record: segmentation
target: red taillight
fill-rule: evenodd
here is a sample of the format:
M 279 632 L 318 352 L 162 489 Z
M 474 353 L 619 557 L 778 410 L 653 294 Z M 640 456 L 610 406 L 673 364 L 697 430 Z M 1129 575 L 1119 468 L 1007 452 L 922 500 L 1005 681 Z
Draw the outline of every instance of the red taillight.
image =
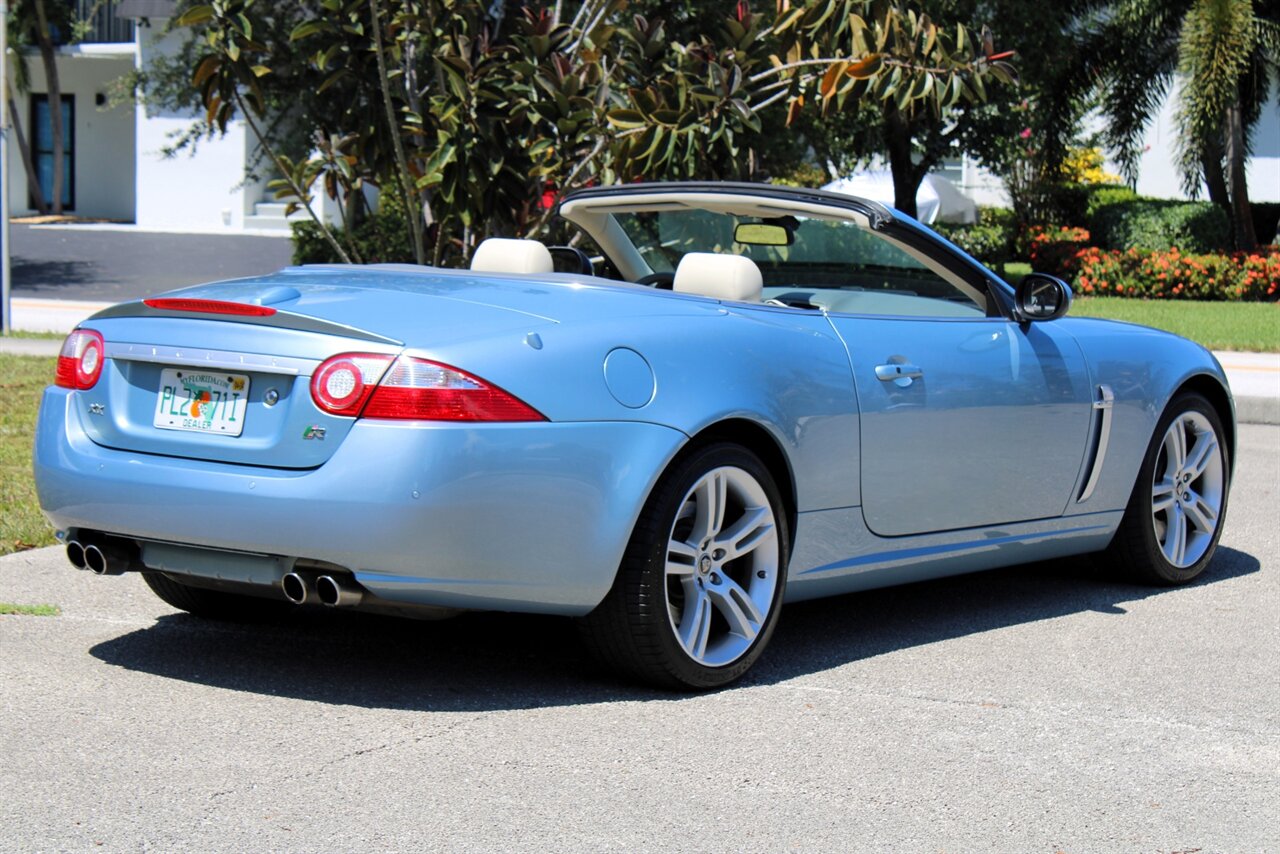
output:
M 102 335 L 96 331 L 84 329 L 75 329 L 65 340 L 57 361 L 55 380 L 57 386 L 81 390 L 92 388 L 100 377 L 104 364 L 105 347 Z
M 358 416 L 384 373 L 394 357 L 389 355 L 349 353 L 332 357 L 321 364 L 312 377 L 311 388 L 313 400 L 320 409 L 335 415 Z
M 332 414 L 382 419 L 481 422 L 517 422 L 546 420 L 542 414 L 503 390 L 467 373 L 443 364 L 404 356 L 393 360 L 392 356 L 348 353 L 329 358 L 316 370 L 311 383 L 312 397 L 318 407 Z
M 156 298 L 143 300 L 144 305 L 155 309 L 201 313 L 262 317 L 272 316 L 276 313 L 276 309 L 264 306 L 226 301 L 201 299 L 177 298 Z
M 386 374 L 372 396 L 363 413 L 364 417 L 392 419 L 481 422 L 521 422 L 546 420 L 543 415 L 510 394 L 476 377 L 449 366 L 417 358 L 400 357 Z

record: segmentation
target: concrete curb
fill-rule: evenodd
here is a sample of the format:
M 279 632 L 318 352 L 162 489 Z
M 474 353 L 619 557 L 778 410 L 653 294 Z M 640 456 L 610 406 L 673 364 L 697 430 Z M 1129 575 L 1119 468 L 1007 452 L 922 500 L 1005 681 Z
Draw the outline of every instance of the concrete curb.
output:
M 1280 398 L 1248 397 L 1236 397 L 1235 401 L 1238 423 L 1269 425 L 1280 425 Z
M 6 338 L 0 337 L 0 353 L 40 357 L 55 357 L 59 354 L 62 342 L 55 339 L 38 339 Z

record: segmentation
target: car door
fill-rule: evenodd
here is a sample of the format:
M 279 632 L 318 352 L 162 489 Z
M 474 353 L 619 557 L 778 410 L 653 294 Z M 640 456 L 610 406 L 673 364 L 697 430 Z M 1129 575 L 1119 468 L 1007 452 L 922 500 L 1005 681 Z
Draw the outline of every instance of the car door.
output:
M 865 518 L 871 530 L 883 536 L 897 536 L 1025 521 L 1062 515 L 1077 482 L 1092 420 L 1092 399 L 1084 356 L 1073 338 L 1050 322 L 1019 323 L 1002 316 L 991 282 L 947 247 L 904 223 L 874 232 L 868 230 L 842 238 L 844 285 L 816 296 L 848 349 L 861 421 L 861 486 Z
M 849 350 L 861 422 L 861 486 L 866 523 L 878 535 L 895 536 L 1023 521 L 1061 515 L 1078 478 L 1091 418 L 1091 403 L 1083 358 L 1074 340 L 1048 323 L 1021 325 L 1002 318 L 912 317 L 832 314 L 829 318 Z

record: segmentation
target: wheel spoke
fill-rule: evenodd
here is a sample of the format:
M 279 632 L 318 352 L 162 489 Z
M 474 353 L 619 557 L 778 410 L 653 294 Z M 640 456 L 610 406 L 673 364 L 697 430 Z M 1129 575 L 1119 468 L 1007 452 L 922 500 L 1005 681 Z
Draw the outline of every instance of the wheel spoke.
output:
M 707 590 L 718 611 L 724 616 L 730 627 L 731 632 L 749 640 L 757 636 L 764 618 L 747 591 L 733 579 L 722 575 L 719 584 L 713 584 Z
M 1152 492 L 1152 512 L 1155 513 L 1167 510 L 1175 504 L 1175 484 L 1171 481 L 1166 479 L 1154 484 Z
M 1185 507 L 1186 514 L 1198 530 L 1206 534 L 1212 534 L 1216 528 L 1218 517 L 1217 511 L 1200 495 L 1192 491 L 1188 491 L 1189 502 Z
M 1186 552 L 1187 530 L 1186 518 L 1180 506 L 1175 505 L 1173 509 L 1167 514 L 1168 519 L 1165 532 L 1165 539 L 1162 545 L 1162 550 L 1166 558 L 1176 566 L 1182 566 Z
M 1186 448 L 1185 429 L 1181 421 L 1175 421 L 1167 433 L 1165 440 L 1165 446 L 1167 453 L 1167 474 L 1174 475 L 1182 471 L 1186 461 Z
M 740 519 L 716 537 L 716 544 L 724 549 L 727 554 L 725 560 L 732 560 L 747 554 L 754 550 L 766 536 L 773 531 L 772 515 L 768 507 L 747 507 Z
M 697 516 L 694 523 L 692 536 L 700 543 L 711 540 L 723 528 L 725 508 L 727 501 L 728 479 L 723 470 L 716 470 L 699 484 L 694 493 L 697 505 Z
M 691 576 L 695 571 L 698 553 L 697 549 L 684 542 L 673 538 L 668 544 L 668 553 L 666 563 L 666 575 L 671 576 L 682 577 Z
M 694 595 L 687 597 L 678 632 L 681 643 L 691 656 L 700 660 L 705 657 L 711 626 L 712 604 L 705 591 L 699 587 L 693 586 Z
M 1196 441 L 1184 466 L 1184 471 L 1189 472 L 1193 482 L 1201 476 L 1210 463 L 1213 455 L 1218 450 L 1218 444 L 1215 436 L 1212 432 L 1196 433 Z

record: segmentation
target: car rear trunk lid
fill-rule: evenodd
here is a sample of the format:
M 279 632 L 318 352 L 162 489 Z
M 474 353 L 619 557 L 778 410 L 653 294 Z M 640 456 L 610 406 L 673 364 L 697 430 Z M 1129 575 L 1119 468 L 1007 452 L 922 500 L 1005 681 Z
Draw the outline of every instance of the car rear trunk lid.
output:
M 97 314 L 83 325 L 104 335 L 106 359 L 101 377 L 93 388 L 77 392 L 77 411 L 85 433 L 98 445 L 135 452 L 288 469 L 309 469 L 324 464 L 344 440 L 356 418 L 327 414 L 314 403 L 310 387 L 311 376 L 324 360 L 339 353 L 396 355 L 404 349 L 400 339 L 341 322 L 343 313 L 367 316 L 350 304 L 369 300 L 369 293 L 343 291 L 310 298 L 325 307 L 322 313 L 279 309 L 268 314 L 225 314 L 174 308 L 173 302 L 140 301 L 118 305 Z M 521 334 L 544 325 L 521 312 L 426 296 L 406 301 L 401 293 L 399 320 L 423 303 L 415 318 L 418 331 L 428 340 L 450 340 L 509 331 Z M 233 305 L 254 305 L 255 287 L 236 290 Z M 308 297 L 296 290 L 284 301 L 295 308 Z M 194 296 L 181 291 L 183 299 L 224 299 L 232 293 Z M 269 299 L 274 286 L 267 282 L 261 289 Z

